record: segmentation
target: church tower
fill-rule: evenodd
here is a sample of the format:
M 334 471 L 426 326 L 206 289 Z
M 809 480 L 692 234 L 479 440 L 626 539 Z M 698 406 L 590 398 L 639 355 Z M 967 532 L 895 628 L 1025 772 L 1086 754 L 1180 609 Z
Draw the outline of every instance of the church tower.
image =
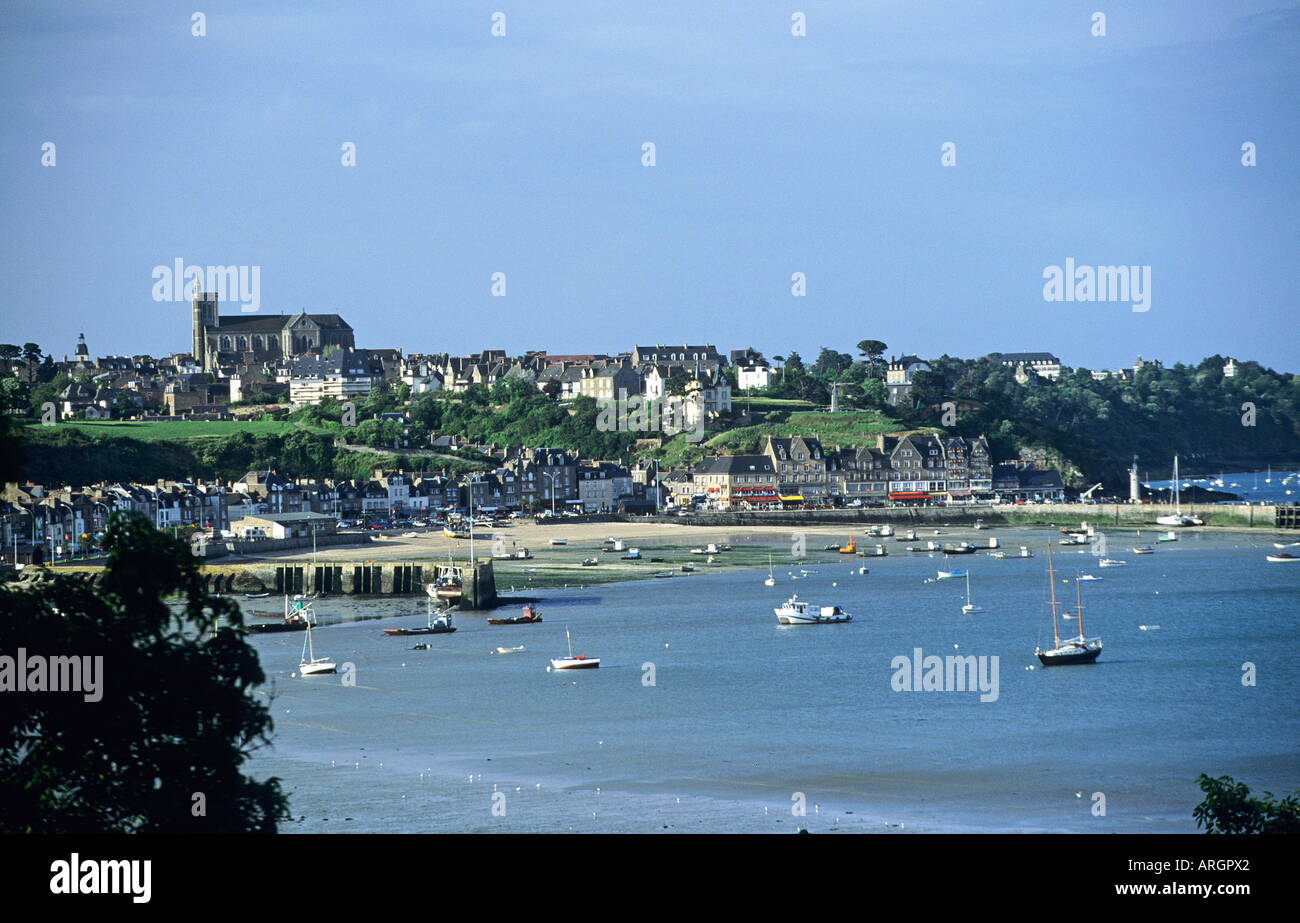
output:
M 78 343 L 75 352 L 75 360 L 89 363 L 89 353 L 83 332 L 79 336 Z
M 193 302 L 193 359 L 205 371 L 209 371 L 205 338 L 205 328 L 218 326 L 218 293 L 201 293 L 198 278 L 194 284 Z

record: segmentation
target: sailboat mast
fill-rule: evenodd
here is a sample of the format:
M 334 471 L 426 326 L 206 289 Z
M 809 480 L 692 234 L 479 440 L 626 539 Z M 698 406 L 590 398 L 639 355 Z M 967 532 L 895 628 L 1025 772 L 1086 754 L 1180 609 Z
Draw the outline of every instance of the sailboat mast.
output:
M 1057 603 L 1055 599 L 1054 584 L 1054 573 L 1052 565 L 1051 552 L 1051 547 L 1049 543 L 1048 549 L 1049 571 L 1049 582 L 1053 625 L 1054 641 L 1054 648 L 1059 648 L 1059 635 L 1057 627 L 1057 619 L 1056 615 Z
M 1181 515 L 1180 500 L 1179 470 L 1178 465 L 1178 455 L 1174 456 L 1174 467 L 1173 471 L 1175 504 L 1175 515 Z
M 1076 592 L 1077 606 L 1076 613 L 1079 624 L 1079 633 L 1080 639 L 1084 637 L 1082 621 L 1081 588 L 1080 583 L 1076 574 Z

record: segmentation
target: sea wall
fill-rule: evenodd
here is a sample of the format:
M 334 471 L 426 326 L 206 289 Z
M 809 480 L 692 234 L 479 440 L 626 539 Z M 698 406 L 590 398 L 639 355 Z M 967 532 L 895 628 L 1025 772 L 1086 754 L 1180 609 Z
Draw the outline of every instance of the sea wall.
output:
M 1128 525 L 1157 529 L 1156 518 L 1175 512 L 1170 504 L 1027 504 L 1020 505 L 884 508 L 727 512 L 698 513 L 687 517 L 663 516 L 645 518 L 667 524 L 705 526 L 756 526 L 795 527 L 817 525 L 889 524 L 895 526 L 938 524 L 974 524 L 977 520 L 989 525 L 1071 524 L 1084 521 L 1101 525 Z M 1240 528 L 1275 528 L 1275 508 L 1270 506 L 1191 506 L 1184 504 L 1181 511 L 1203 519 L 1207 525 Z

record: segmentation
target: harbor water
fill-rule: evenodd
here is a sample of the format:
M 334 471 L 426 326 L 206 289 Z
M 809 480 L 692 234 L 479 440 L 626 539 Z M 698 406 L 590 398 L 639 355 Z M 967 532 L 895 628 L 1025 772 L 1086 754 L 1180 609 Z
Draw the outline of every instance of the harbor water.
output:
M 279 776 L 291 800 L 290 832 L 790 832 L 801 827 L 817 832 L 1194 832 L 1198 774 L 1225 775 L 1280 796 L 1300 788 L 1300 662 L 1290 653 L 1300 617 L 1300 566 L 1265 562 L 1274 536 L 1186 532 L 1149 555 L 1134 556 L 1129 546 L 1153 543 L 1157 533 L 1109 533 L 1108 554 L 1127 565 L 1102 569 L 1089 551 L 1058 547 L 1055 529 L 996 530 L 1005 552 L 1028 544 L 1034 558 L 913 554 L 893 541 L 886 559 L 826 555 L 795 561 L 774 534 L 776 587 L 765 587 L 767 569 L 688 574 L 595 587 L 539 591 L 540 625 L 488 626 L 484 614 L 460 614 L 455 634 L 389 638 L 380 628 L 423 624 L 422 604 L 410 599 L 318 601 L 322 616 L 410 615 L 378 621 L 343 621 L 313 630 L 314 650 L 339 662 L 339 675 L 296 677 L 303 639 L 299 634 L 253 635 L 269 680 L 261 694 L 275 720 L 273 745 L 258 751 L 248 766 L 257 777 Z M 1060 612 L 1076 610 L 1076 573 L 1104 578 L 1080 584 L 1085 634 L 1104 639 L 1097 664 L 1042 668 L 1033 651 L 1053 642 L 1046 549 L 1051 542 Z M 986 689 L 899 689 L 917 657 L 982 657 Z M 854 615 L 851 623 L 781 627 L 772 612 L 793 593 L 813 603 L 839 605 Z M 549 659 L 567 653 L 566 628 L 576 652 L 602 660 L 598 670 L 548 672 Z M 984 611 L 965 615 L 966 581 L 936 578 L 939 571 L 969 570 L 971 597 Z M 1077 634 L 1077 620 L 1060 621 L 1061 637 Z

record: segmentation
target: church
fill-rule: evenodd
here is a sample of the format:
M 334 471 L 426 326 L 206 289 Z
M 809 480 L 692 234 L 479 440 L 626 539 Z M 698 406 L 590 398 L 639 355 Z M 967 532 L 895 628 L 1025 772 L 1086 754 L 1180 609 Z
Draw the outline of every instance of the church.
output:
M 254 315 L 244 314 L 221 317 L 218 313 L 218 294 L 201 292 L 196 281 L 193 297 L 193 357 L 205 372 L 215 372 L 219 367 L 322 354 L 328 346 L 355 348 L 353 328 L 337 314 Z

